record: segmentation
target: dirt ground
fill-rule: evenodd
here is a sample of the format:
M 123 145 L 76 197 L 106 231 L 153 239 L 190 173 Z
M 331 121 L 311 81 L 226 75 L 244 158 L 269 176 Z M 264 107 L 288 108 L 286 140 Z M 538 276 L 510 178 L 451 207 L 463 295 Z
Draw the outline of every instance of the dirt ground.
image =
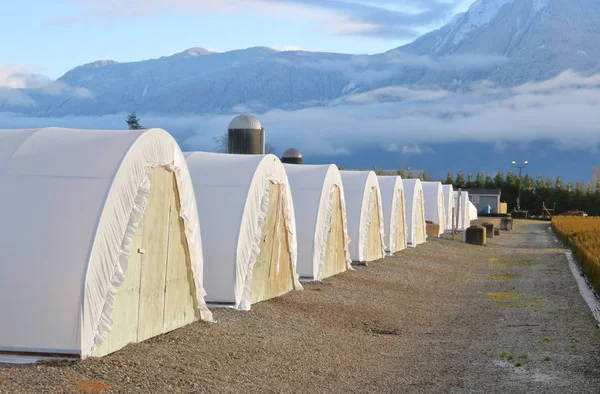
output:
M 392 393 L 465 393 L 600 393 L 600 329 L 581 296 L 562 249 L 553 240 L 546 223 L 518 221 L 516 230 L 489 241 L 486 248 L 465 245 L 448 239 L 430 239 L 426 244 L 324 281 L 320 284 L 307 284 L 305 290 L 254 305 L 251 312 L 215 309 L 216 324 L 197 323 L 140 344 L 135 344 L 102 359 L 88 359 L 81 362 L 18 366 L 0 364 L 0 392 L 132 392 L 293 393 L 297 392 Z

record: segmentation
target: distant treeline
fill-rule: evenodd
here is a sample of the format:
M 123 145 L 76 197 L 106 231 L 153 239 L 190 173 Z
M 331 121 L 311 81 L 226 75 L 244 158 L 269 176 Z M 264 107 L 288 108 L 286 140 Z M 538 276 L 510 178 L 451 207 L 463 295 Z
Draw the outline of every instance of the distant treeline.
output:
M 509 211 L 516 207 L 519 190 L 519 182 L 521 186 L 521 210 L 527 210 L 532 215 L 542 215 L 543 202 L 550 209 L 556 209 L 556 214 L 574 210 L 583 210 L 591 216 L 600 216 L 600 185 L 585 184 L 580 181 L 576 183 L 570 182 L 564 183 L 560 176 L 553 180 L 552 178 L 539 176 L 535 179 L 529 175 L 525 175 L 521 179 L 510 170 L 506 175 L 500 170 L 494 178 L 490 173 L 486 176 L 480 171 L 475 177 L 471 174 L 466 176 L 460 170 L 455 177 L 450 171 L 446 178 L 440 181 L 445 184 L 452 184 L 455 189 L 498 189 L 502 191 L 501 202 L 507 202 Z M 431 176 L 423 174 L 418 178 L 422 180 L 433 180 Z M 398 170 L 398 174 L 404 178 L 406 172 L 402 168 Z

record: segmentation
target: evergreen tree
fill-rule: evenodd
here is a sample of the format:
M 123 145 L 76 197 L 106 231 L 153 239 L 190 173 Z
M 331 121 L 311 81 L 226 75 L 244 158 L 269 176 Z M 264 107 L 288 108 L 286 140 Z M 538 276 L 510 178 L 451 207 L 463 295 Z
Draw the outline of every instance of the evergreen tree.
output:
M 408 172 L 407 179 L 413 179 L 414 177 L 412 171 L 409 170 Z
M 456 178 L 455 184 L 456 188 L 464 188 L 465 186 L 465 180 L 464 175 L 462 170 L 459 170 L 459 171 Z
M 448 172 L 447 177 L 445 183 L 446 184 L 450 185 L 454 185 L 454 178 L 452 172 Z
M 513 170 L 510 170 L 507 175 L 506 180 L 506 185 L 511 188 L 517 188 L 518 184 L 518 180 L 517 178 L 512 171 Z
M 523 179 L 522 183 L 522 187 L 525 189 L 531 190 L 534 189 L 535 185 L 535 183 L 533 179 L 530 175 L 527 174 Z
M 469 174 L 467 178 L 466 187 L 467 189 L 471 189 L 474 188 L 473 175 L 471 174 Z
M 422 181 L 425 181 L 426 177 L 424 170 L 423 173 L 422 171 L 419 175 L 419 179 Z
M 564 185 L 561 176 L 558 176 L 555 182 L 555 189 L 560 190 L 564 190 Z
M 504 189 L 505 182 L 504 177 L 504 173 L 501 171 L 499 171 L 496 176 L 495 179 L 495 188 L 498 189 Z
M 144 129 L 144 127 L 138 122 L 141 120 L 137 117 L 136 112 L 133 112 L 127 116 L 126 123 L 128 124 L 128 128 L 131 130 L 137 130 Z
M 554 189 L 554 184 L 551 178 L 552 177 L 547 177 L 546 180 L 545 185 L 546 189 L 550 190 Z
M 485 179 L 484 186 L 487 189 L 494 189 L 495 187 L 495 182 L 491 174 L 489 173 L 488 173 Z
M 404 167 L 400 167 L 397 172 L 397 173 L 400 177 L 404 179 L 405 177 L 405 172 L 403 168 Z
M 484 188 L 485 184 L 485 179 L 483 174 L 480 170 L 477 174 L 475 181 L 475 188 L 482 189 Z
M 434 180 L 433 176 L 429 175 L 427 178 L 427 181 L 430 182 L 434 182 Z
M 541 175 L 539 175 L 536 180 L 535 186 L 536 190 L 540 191 L 544 189 L 545 189 L 546 186 L 545 186 L 543 178 Z

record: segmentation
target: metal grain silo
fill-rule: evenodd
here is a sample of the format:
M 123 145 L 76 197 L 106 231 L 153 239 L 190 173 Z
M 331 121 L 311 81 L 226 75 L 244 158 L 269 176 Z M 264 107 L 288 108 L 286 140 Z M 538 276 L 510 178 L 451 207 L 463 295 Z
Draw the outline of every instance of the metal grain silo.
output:
M 265 131 L 258 119 L 250 115 L 243 114 L 234 118 L 229 125 L 228 136 L 228 153 L 233 154 L 265 154 Z
M 292 164 L 302 164 L 303 162 L 303 158 L 301 152 L 294 148 L 288 148 L 283 154 L 281 160 L 283 163 Z

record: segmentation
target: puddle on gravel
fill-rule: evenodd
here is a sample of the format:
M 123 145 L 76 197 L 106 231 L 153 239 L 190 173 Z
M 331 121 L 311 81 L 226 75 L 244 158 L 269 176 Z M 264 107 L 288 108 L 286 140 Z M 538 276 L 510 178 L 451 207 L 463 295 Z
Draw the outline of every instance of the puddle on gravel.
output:
M 508 368 L 513 367 L 513 364 L 510 363 L 505 361 L 497 361 L 496 360 L 495 365 L 502 368 Z

